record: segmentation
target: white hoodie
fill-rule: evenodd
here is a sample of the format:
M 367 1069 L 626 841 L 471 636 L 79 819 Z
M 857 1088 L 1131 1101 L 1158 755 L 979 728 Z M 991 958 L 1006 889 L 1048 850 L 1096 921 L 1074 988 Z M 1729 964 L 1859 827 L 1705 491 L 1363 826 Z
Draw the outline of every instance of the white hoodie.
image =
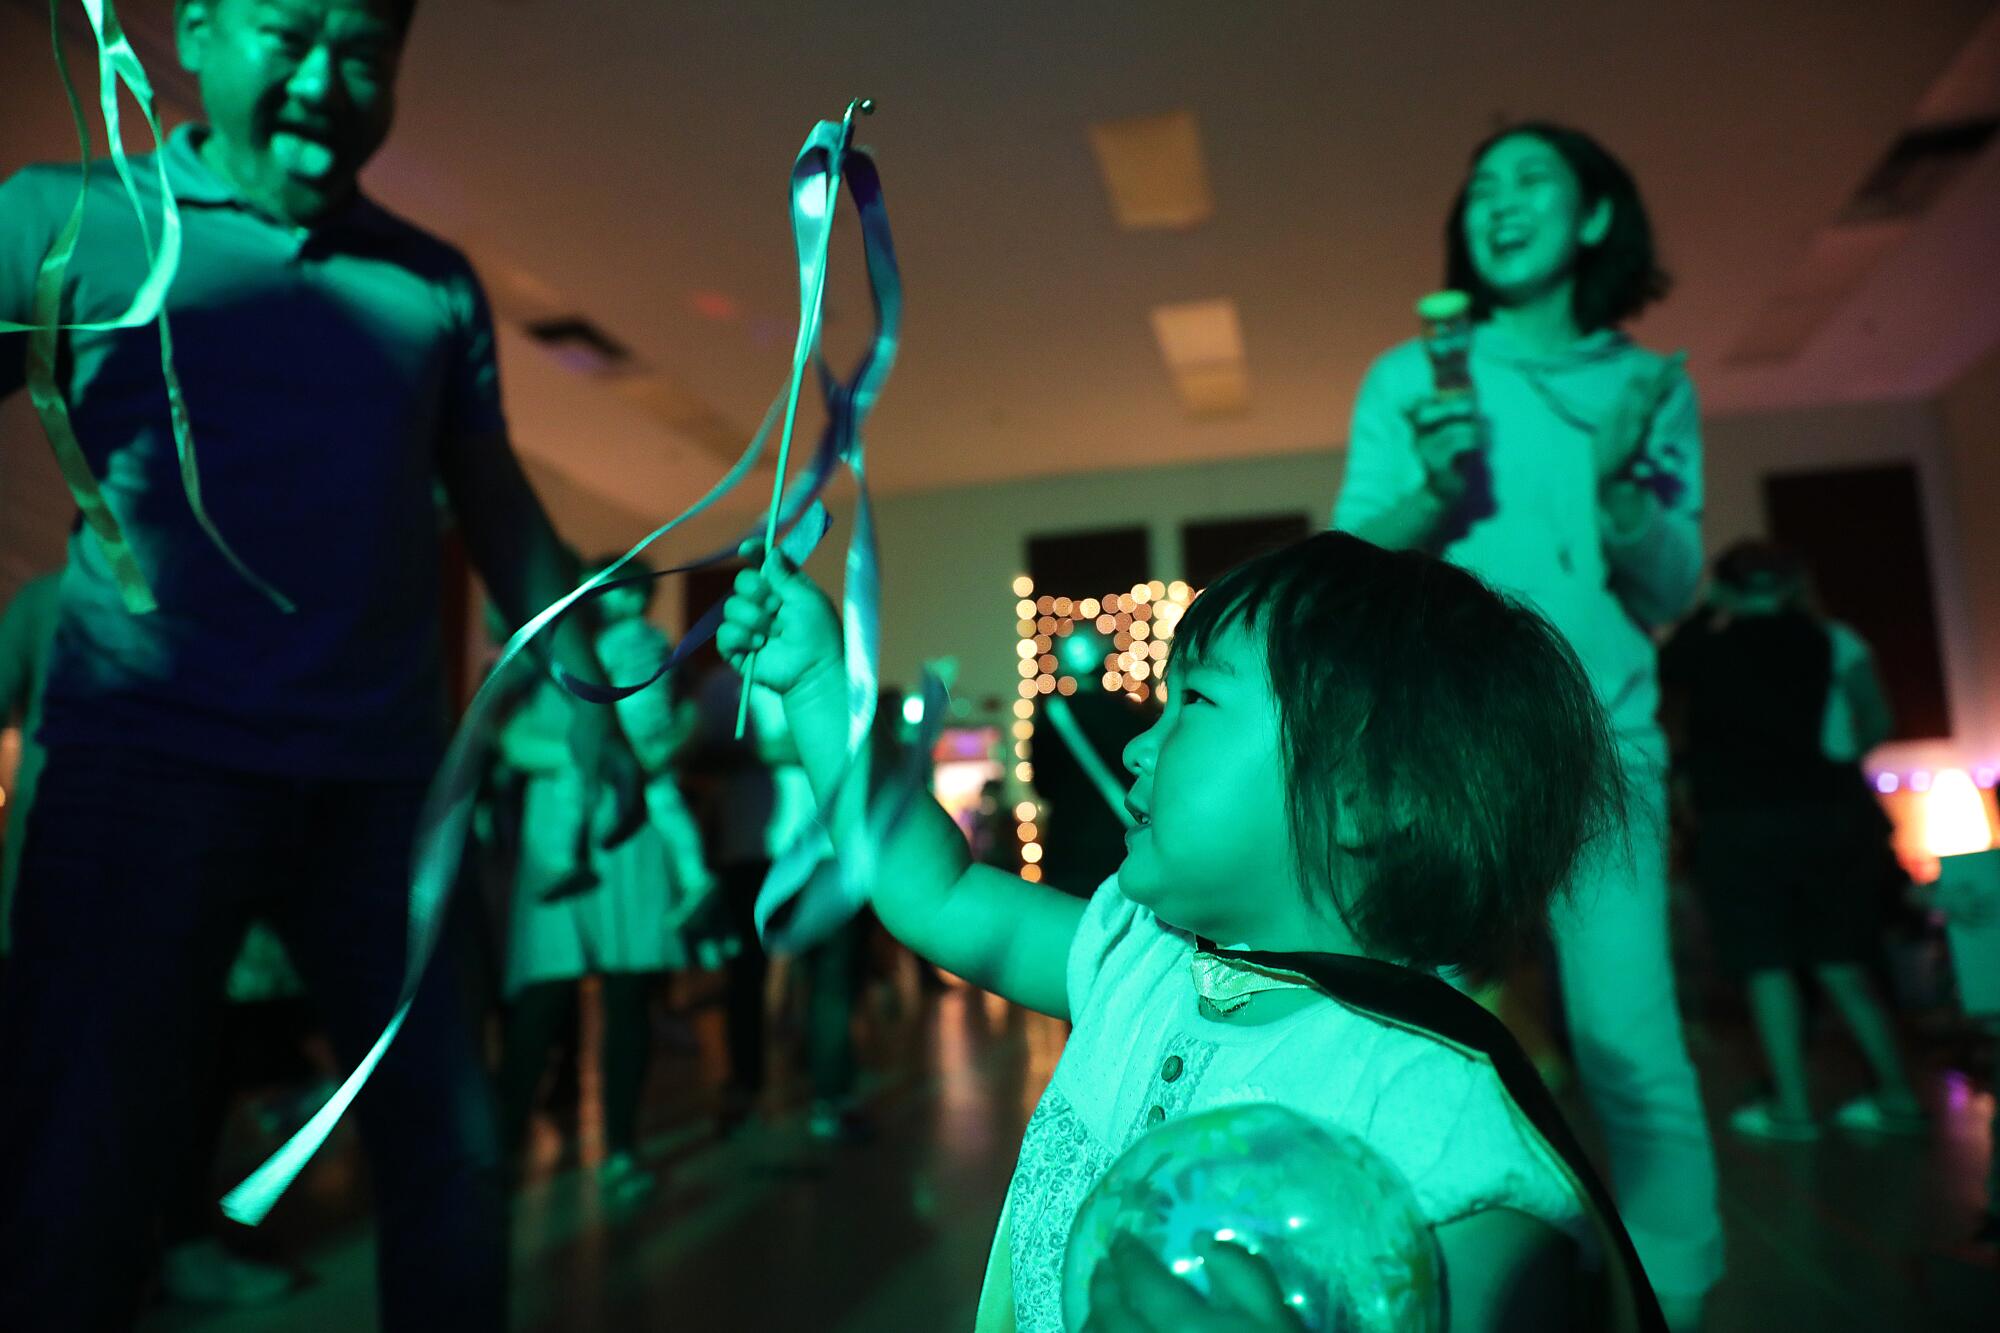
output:
M 1469 365 L 1485 433 L 1493 512 L 1485 518 L 1446 517 L 1441 555 L 1539 610 L 1566 635 L 1602 699 L 1622 747 L 1658 756 L 1656 653 L 1648 631 L 1682 614 L 1694 594 L 1702 568 L 1701 519 L 1703 500 L 1699 422 L 1694 390 L 1683 373 L 1669 390 L 1641 448 L 1660 504 L 1650 525 L 1623 541 L 1607 540 L 1600 528 L 1592 435 L 1631 376 L 1655 368 L 1662 359 L 1614 330 L 1598 331 L 1555 353 L 1532 353 L 1501 329 L 1485 322 L 1474 329 Z M 1406 412 L 1433 390 L 1430 365 L 1420 342 L 1413 340 L 1389 350 L 1370 367 L 1356 402 L 1343 484 L 1332 515 L 1334 528 L 1354 529 L 1409 501 L 1425 483 Z

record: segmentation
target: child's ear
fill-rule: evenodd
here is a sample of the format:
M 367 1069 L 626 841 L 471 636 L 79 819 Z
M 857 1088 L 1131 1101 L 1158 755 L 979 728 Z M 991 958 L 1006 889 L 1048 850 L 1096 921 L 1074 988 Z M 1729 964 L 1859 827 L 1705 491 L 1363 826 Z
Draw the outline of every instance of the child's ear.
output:
M 1585 219 L 1579 233 L 1579 240 L 1584 247 L 1594 247 L 1602 243 L 1607 236 L 1612 217 L 1612 203 L 1607 197 L 1598 200 Z

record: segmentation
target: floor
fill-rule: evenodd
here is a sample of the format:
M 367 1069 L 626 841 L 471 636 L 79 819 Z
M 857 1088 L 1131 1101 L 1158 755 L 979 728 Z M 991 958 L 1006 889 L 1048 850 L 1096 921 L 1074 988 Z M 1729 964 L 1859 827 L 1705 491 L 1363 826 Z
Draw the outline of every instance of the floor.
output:
M 792 1080 L 779 1079 L 770 1113 L 738 1137 L 718 1142 L 707 1120 L 722 1058 L 719 1016 L 708 1008 L 666 1023 L 648 1105 L 648 1159 L 663 1173 L 660 1191 L 637 1205 L 617 1207 L 600 1196 L 592 1170 L 594 1088 L 585 1076 L 580 1149 L 542 1123 L 516 1211 L 515 1326 L 524 1332 L 655 1329 L 968 1329 L 995 1217 L 1023 1125 L 1061 1049 L 1063 1026 L 971 991 L 920 992 L 910 977 L 874 997 L 863 1025 L 873 1141 L 830 1149 L 808 1138 Z M 2000 1255 L 1968 1241 L 1982 1199 L 1992 1098 L 1990 1069 L 1968 1075 L 1949 1043 L 1932 1040 L 1921 1055 L 1924 1088 L 1939 1117 L 1932 1141 L 1867 1143 L 1835 1138 L 1804 1148 L 1718 1140 L 1731 1270 L 1710 1306 L 1711 1333 L 1993 1329 L 2000 1306 Z M 352 1141 L 340 1139 L 248 1245 L 307 1271 L 306 1286 L 283 1306 L 228 1314 L 159 1306 L 141 1326 L 148 1333 L 231 1333 L 280 1327 L 302 1333 L 373 1327 L 365 1190 Z M 1738 1017 L 1725 1012 L 1694 1024 L 1693 1044 L 1713 1110 L 1720 1114 L 1754 1082 L 1751 1042 Z M 1860 1083 L 1829 1036 L 1820 1081 L 1829 1100 Z M 258 1143 L 233 1144 L 244 1164 Z

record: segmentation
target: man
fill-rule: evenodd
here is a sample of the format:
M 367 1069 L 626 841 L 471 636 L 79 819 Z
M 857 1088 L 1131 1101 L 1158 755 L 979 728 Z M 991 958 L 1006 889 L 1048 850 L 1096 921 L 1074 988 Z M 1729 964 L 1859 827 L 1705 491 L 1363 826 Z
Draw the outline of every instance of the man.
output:
M 96 540 L 78 530 L 60 598 L 41 732 L 48 756 L 27 838 L 8 987 L 0 1002 L 0 1060 L 11 1086 L 0 1106 L 0 1328 L 113 1328 L 131 1320 L 152 1226 L 229 962 L 253 910 L 276 924 L 344 1060 L 357 1060 L 390 1017 L 404 966 L 408 861 L 421 798 L 445 740 L 435 488 L 440 482 L 480 575 L 515 622 L 565 593 L 577 575 L 519 469 L 502 417 L 490 315 L 465 258 L 362 196 L 356 176 L 390 131 L 395 79 L 414 0 L 180 0 L 176 28 L 182 62 L 199 80 L 208 124 L 177 130 L 163 156 L 186 236 L 181 270 L 167 298 L 209 514 L 243 562 L 297 604 L 287 615 L 227 561 L 197 522 L 181 484 L 153 330 L 65 335 L 65 390 L 76 432 L 160 604 L 148 616 L 127 612 Z M 379 1289 L 385 1328 L 501 1329 L 504 1322 L 505 1238 L 492 1107 L 445 950 L 357 1109 L 379 1208 Z M 146 268 L 137 226 L 111 172 L 98 171 L 65 291 L 64 322 L 87 323 L 122 311 Z M 75 198 L 76 169 L 31 166 L 0 186 L 0 317 L 27 322 L 36 270 Z M 580 709 L 572 740 L 587 773 L 629 763 L 607 709 Z M 23 384 L 20 336 L 0 340 L 0 394 Z M 581 638 L 555 647 L 574 672 L 603 679 Z M 159 184 L 145 162 L 135 175 L 157 236 Z

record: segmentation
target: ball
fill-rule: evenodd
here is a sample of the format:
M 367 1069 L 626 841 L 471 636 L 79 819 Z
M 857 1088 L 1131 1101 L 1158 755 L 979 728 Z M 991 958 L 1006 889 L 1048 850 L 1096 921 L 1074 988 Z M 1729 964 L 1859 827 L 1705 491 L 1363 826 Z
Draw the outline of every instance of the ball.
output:
M 1307 1333 L 1435 1333 L 1443 1327 L 1440 1256 L 1409 1184 L 1387 1159 L 1356 1137 L 1270 1103 L 1251 1103 L 1205 1111 L 1162 1125 L 1130 1146 L 1086 1197 L 1071 1227 L 1062 1280 L 1065 1326 L 1079 1329 L 1088 1315 L 1090 1279 L 1120 1234 L 1133 1236 L 1172 1271 L 1207 1293 L 1201 1250 L 1210 1242 L 1233 1242 L 1266 1262 Z

